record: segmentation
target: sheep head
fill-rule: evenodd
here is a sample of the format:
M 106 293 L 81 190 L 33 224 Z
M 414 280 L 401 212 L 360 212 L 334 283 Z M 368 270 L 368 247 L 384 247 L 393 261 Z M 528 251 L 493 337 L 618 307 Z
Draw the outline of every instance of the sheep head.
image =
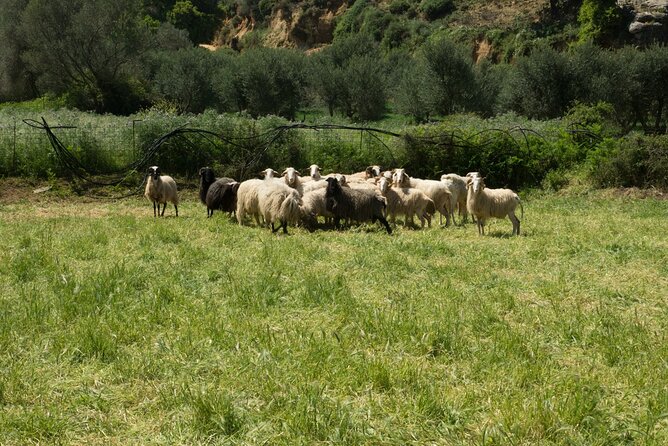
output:
M 312 178 L 315 180 L 320 179 L 320 175 L 321 171 L 320 167 L 316 164 L 312 164 L 309 168 L 310 176 Z
M 380 176 L 381 172 L 381 170 L 380 166 L 376 165 L 372 165 L 367 167 L 365 171 L 366 175 L 366 178 L 371 178 Z
M 390 186 L 390 180 L 387 178 L 383 176 L 378 179 L 376 183 L 378 187 L 381 194 L 385 195 L 387 191 Z
M 398 168 L 400 169 L 395 169 L 394 174 L 393 172 L 392 179 L 393 185 L 402 186 L 408 186 L 409 184 L 410 179 L 403 168 Z
M 213 171 L 210 167 L 204 167 L 199 170 L 199 174 L 202 180 L 207 183 L 211 183 L 215 181 L 215 175 Z
M 148 168 L 148 172 L 147 175 L 151 177 L 155 180 L 157 180 L 160 178 L 161 172 L 159 167 L 157 166 L 152 166 Z
M 268 168 L 263 170 L 258 174 L 261 176 L 265 179 L 269 179 L 272 178 L 277 177 L 280 175 L 274 169 Z
M 339 192 L 340 192 L 341 186 L 339 183 L 338 179 L 333 177 L 329 177 L 325 180 L 327 181 L 326 195 L 333 195 Z
M 300 174 L 297 170 L 292 167 L 287 167 L 283 172 L 282 176 L 285 177 L 286 184 L 287 184 L 292 187 L 296 185 Z
M 467 187 L 471 189 L 475 195 L 481 192 L 485 188 L 484 179 L 485 178 L 477 176 L 472 178 L 471 178 L 467 185 Z

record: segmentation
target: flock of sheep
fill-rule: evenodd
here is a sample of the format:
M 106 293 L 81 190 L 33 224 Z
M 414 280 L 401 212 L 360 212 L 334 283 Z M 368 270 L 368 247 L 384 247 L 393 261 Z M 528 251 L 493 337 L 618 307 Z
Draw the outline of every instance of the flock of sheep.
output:
M 230 178 L 217 178 L 210 167 L 200 168 L 200 200 L 207 208 L 207 218 L 216 210 L 235 214 L 240 225 L 244 224 L 248 217 L 253 217 L 258 226 L 267 225 L 275 232 L 282 228 L 285 234 L 289 224 L 298 225 L 313 229 L 324 219 L 325 223 L 333 222 L 336 229 L 340 228 L 342 219 L 348 224 L 354 222 L 379 221 L 390 235 L 392 230 L 386 216 L 395 224 L 397 215 L 403 216 L 405 225 L 413 225 L 415 215 L 420 221 L 421 227 L 431 226 L 432 215 L 439 211 L 441 225 L 445 216 L 446 227 L 454 220 L 456 209 L 464 222 L 470 213 L 477 224 L 479 234 L 484 236 L 484 224 L 490 217 L 511 219 L 514 235 L 520 234 L 520 221 L 515 214 L 517 206 L 522 206 L 519 196 L 510 189 L 491 189 L 485 187 L 484 178 L 476 172 L 470 172 L 464 177 L 454 174 L 444 174 L 440 180 L 429 180 L 410 177 L 402 168 L 384 171 L 378 166 L 370 166 L 364 171 L 346 175 L 333 173 L 322 177 L 320 168 L 315 164 L 310 166 L 309 176 L 301 176 L 295 168 L 287 167 L 280 176 L 273 168 L 260 172 L 264 179 L 252 179 L 240 182 Z M 168 202 L 173 203 L 177 217 L 179 200 L 176 183 L 172 177 L 161 174 L 159 167 L 153 165 L 148 171 L 145 195 L 153 203 L 154 217 L 163 216 Z

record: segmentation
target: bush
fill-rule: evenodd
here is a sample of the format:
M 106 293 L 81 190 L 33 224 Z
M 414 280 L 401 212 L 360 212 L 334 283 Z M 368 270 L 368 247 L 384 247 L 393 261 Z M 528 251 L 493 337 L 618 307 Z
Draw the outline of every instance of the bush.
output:
M 630 135 L 620 139 L 607 138 L 597 148 L 589 154 L 588 161 L 590 176 L 596 185 L 602 187 L 656 187 L 668 190 L 668 135 L 652 136 Z
M 420 5 L 420 9 L 428 20 L 434 20 L 442 17 L 453 11 L 454 7 L 453 0 L 422 0 Z
M 572 77 L 569 69 L 567 56 L 549 47 L 536 48 L 529 56 L 519 58 L 513 71 L 501 94 L 501 99 L 505 109 L 512 110 L 530 118 L 543 119 L 550 119 L 559 117 L 567 110 L 573 98 L 570 89 Z
M 598 44 L 617 36 L 621 28 L 622 22 L 622 16 L 621 11 L 617 5 L 616 0 L 584 0 L 580 8 L 578 15 L 578 22 L 580 25 L 580 41 L 594 40 Z
M 438 37 L 423 45 L 421 55 L 429 70 L 432 102 L 435 111 L 445 115 L 468 109 L 471 101 L 474 84 L 474 77 L 470 53 L 466 47 L 459 45 L 445 37 Z

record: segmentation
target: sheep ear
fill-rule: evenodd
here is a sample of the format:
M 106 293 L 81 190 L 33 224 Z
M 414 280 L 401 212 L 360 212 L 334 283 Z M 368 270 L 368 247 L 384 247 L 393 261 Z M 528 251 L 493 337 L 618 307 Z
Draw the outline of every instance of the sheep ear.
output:
M 301 176 L 300 172 L 296 170 L 295 169 L 295 173 L 300 176 Z

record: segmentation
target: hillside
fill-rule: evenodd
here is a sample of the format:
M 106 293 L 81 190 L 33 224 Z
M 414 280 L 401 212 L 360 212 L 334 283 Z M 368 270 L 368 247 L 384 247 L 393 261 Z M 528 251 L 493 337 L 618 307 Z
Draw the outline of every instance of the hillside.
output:
M 380 1 L 360 0 L 353 2 L 338 0 L 321 1 L 305 0 L 307 1 L 275 3 L 267 17 L 259 17 L 238 5 L 234 14 L 224 20 L 217 32 L 211 47 L 242 47 L 259 46 L 296 48 L 310 51 L 328 45 L 340 34 L 363 32 L 369 33 L 389 48 L 405 46 L 415 47 L 434 32 L 445 32 L 463 40 L 477 42 L 483 55 L 493 52 L 492 44 L 500 45 L 506 37 L 528 30 L 538 30 L 549 21 L 551 26 L 555 23 L 548 15 L 550 1 L 512 0 L 480 1 L 475 0 L 453 1 L 438 0 L 418 2 L 407 0 Z M 560 12 L 564 20 L 575 18 L 565 9 Z M 550 33 L 561 33 L 563 26 L 553 26 Z

